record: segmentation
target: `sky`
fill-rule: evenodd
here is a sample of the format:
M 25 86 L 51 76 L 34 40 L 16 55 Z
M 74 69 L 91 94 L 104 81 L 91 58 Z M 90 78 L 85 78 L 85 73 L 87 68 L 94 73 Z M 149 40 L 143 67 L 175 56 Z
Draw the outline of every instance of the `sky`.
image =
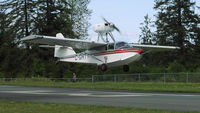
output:
M 91 3 L 90 3 L 88 8 L 92 10 L 91 20 L 90 18 L 89 22 L 91 23 L 91 27 L 89 29 L 89 37 L 93 39 L 91 40 L 95 40 L 97 38 L 97 34 L 93 31 L 93 27 L 94 25 L 99 23 L 103 23 L 102 16 L 108 20 L 108 21 L 112 22 L 120 29 L 122 33 L 121 35 L 115 31 L 113 34 L 116 40 L 119 41 L 136 42 L 134 43 L 138 42 L 139 37 L 140 33 L 141 32 L 139 28 L 141 23 L 144 21 L 144 17 L 147 13 L 152 18 L 155 12 L 155 11 L 153 8 L 154 4 L 154 0 L 91 0 Z
M 91 40 L 96 40 L 97 38 L 97 34 L 93 31 L 93 27 L 94 25 L 99 23 L 103 23 L 102 16 L 108 20 L 108 21 L 112 22 L 120 29 L 122 33 L 121 35 L 115 31 L 113 34 L 116 40 L 119 41 L 126 41 L 130 43 L 132 42 L 137 43 L 139 39 L 139 35 L 141 34 L 141 31 L 139 27 L 141 27 L 140 23 L 143 23 L 145 14 L 146 15 L 147 13 L 151 19 L 154 20 L 156 19 L 152 16 L 156 14 L 156 11 L 153 9 L 154 5 L 154 0 L 91 0 L 90 4 L 89 4 L 88 8 L 92 10 L 91 19 L 88 21 L 91 23 L 91 27 L 89 29 L 89 38 L 91 38 Z M 200 6 L 200 2 L 198 2 L 197 5 Z

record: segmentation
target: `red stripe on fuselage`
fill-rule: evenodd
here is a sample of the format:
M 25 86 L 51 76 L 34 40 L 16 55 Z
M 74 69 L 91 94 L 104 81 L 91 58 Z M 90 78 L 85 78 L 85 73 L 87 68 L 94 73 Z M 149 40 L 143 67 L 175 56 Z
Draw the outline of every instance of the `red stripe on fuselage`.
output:
M 94 56 L 98 56 L 112 54 L 125 53 L 133 52 L 134 53 L 139 53 L 140 54 L 144 51 L 141 49 L 126 49 L 122 50 L 117 50 L 102 52 L 93 54 Z

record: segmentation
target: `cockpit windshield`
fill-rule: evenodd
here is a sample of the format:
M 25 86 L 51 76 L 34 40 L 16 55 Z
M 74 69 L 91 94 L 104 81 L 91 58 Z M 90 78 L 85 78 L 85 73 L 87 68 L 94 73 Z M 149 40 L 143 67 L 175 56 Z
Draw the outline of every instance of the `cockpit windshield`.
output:
M 122 49 L 133 48 L 131 45 L 125 42 L 117 42 L 116 45 L 114 43 L 110 43 L 108 47 L 110 49 L 114 49 L 114 45 L 115 45 L 115 49 Z
M 116 49 L 121 49 L 128 48 L 132 48 L 132 46 L 125 42 L 120 42 L 116 43 Z

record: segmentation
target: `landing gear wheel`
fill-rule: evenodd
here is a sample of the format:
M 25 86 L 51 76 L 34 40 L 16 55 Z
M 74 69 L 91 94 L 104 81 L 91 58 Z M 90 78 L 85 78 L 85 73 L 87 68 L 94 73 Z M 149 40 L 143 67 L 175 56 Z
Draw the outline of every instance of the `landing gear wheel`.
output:
M 99 66 L 99 70 L 103 72 L 105 72 L 107 69 L 107 65 L 105 64 L 103 64 Z
M 129 70 L 129 66 L 128 65 L 124 65 L 123 67 L 123 71 L 126 72 L 130 71 Z

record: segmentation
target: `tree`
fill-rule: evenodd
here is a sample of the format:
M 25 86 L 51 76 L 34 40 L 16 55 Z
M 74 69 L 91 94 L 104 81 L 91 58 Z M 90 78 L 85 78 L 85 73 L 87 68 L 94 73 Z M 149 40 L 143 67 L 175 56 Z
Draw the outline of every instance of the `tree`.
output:
M 2 58 L 0 62 L 1 66 L 0 67 L 0 71 L 5 72 L 9 76 L 15 77 L 19 74 L 25 75 L 26 78 L 31 76 L 38 75 L 45 77 L 63 77 L 63 73 L 69 73 L 72 67 L 68 63 L 60 64 L 56 65 L 53 56 L 53 49 L 40 48 L 36 45 L 32 44 L 26 44 L 21 48 L 19 40 L 25 36 L 32 34 L 45 35 L 55 36 L 59 32 L 63 33 L 65 37 L 73 38 L 78 37 L 85 36 L 87 27 L 86 28 L 87 20 L 90 16 L 87 7 L 89 0 L 81 1 L 76 1 L 74 0 L 73 5 L 73 9 L 71 3 L 70 5 L 70 0 L 16 0 L 4 0 L 0 2 L 0 11 L 3 10 L 4 12 L 0 12 L 0 17 L 1 15 L 0 21 L 1 25 L 0 26 L 0 34 L 1 38 L 0 40 L 1 44 L 0 51 L 0 57 Z M 83 28 L 86 30 L 78 30 L 78 28 L 74 30 L 75 23 L 81 23 L 82 19 L 84 24 L 79 24 L 79 28 Z
M 4 11 L 0 10 L 0 18 L 1 16 L 0 21 L 0 60 L 1 58 L 0 63 L 1 64 L 2 64 L 3 61 L 5 57 L 3 47 L 2 46 L 5 40 L 6 28 L 5 30 L 6 26 L 6 16 Z M 2 65 L 1 65 L 0 66 L 0 71 L 2 71 Z
M 145 18 L 144 23 L 139 24 L 143 26 L 139 28 L 141 29 L 141 35 L 138 37 L 140 37 L 139 42 L 143 44 L 151 44 L 156 41 L 155 40 L 154 34 L 151 30 L 152 27 L 154 27 L 153 23 L 149 17 L 148 14 L 144 17 L 144 20 Z
M 9 27 L 10 29 L 14 34 L 15 35 L 14 40 L 17 40 L 25 36 L 28 36 L 33 29 L 34 17 L 37 15 L 35 14 L 36 10 L 35 1 L 33 0 L 5 0 L 1 2 L 1 7 L 6 11 L 6 15 L 9 19 L 10 23 Z
M 198 26 L 197 24 L 198 28 L 196 29 L 196 33 L 197 37 L 195 38 L 194 39 L 195 44 L 194 48 L 196 53 L 200 53 L 200 19 L 199 19 Z M 197 6 L 197 7 L 200 12 L 200 7 Z M 198 14 L 199 17 L 200 18 L 200 14 Z
M 35 18 L 36 24 L 35 22 L 35 26 L 37 34 L 47 35 L 54 36 L 58 33 L 60 32 L 64 34 L 64 36 L 69 37 L 73 37 L 74 35 L 74 34 L 72 30 L 72 26 L 73 22 L 71 21 L 69 17 L 70 13 L 70 9 L 68 7 L 68 3 L 64 0 L 56 1 L 58 0 L 38 0 L 38 2 L 36 3 L 38 7 L 37 10 L 37 17 Z
M 4 41 L 6 29 L 5 30 L 6 24 L 6 16 L 4 11 L 0 11 L 0 18 L 1 16 L 0 21 L 0 45 L 2 45 Z
M 87 33 L 88 29 L 88 28 L 90 25 L 88 21 L 90 18 L 91 12 L 92 11 L 88 9 L 88 5 L 90 2 L 90 0 L 68 0 L 68 3 L 71 5 L 69 5 L 71 10 L 71 14 L 70 15 L 71 21 L 75 22 L 73 24 L 73 31 L 74 31 L 76 36 L 80 38 L 80 37 L 82 38 L 88 35 Z
M 17 51 L 16 46 L 16 44 L 13 39 L 13 35 L 10 29 L 9 28 L 10 23 L 11 23 L 8 16 L 6 14 L 6 10 L 4 9 L 0 9 L 0 40 L 0 65 L 0 71 L 7 74 L 4 74 L 8 76 L 12 76 L 16 75 L 14 73 L 18 72 L 18 70 L 19 69 L 15 68 L 18 63 L 18 59 L 15 57 L 18 56 L 20 53 L 20 51 Z
M 199 17 L 195 12 L 193 8 L 195 6 L 195 2 L 193 2 L 190 0 L 155 0 L 155 4 L 154 9 L 158 10 L 158 14 L 156 15 L 157 19 L 155 24 L 156 24 L 157 29 L 156 34 L 157 40 L 158 38 L 158 43 L 164 45 L 176 45 L 181 47 L 182 49 L 186 47 L 186 45 L 190 45 L 191 43 L 191 39 L 195 39 L 197 37 L 196 33 L 196 29 L 198 28 L 199 19 L 200 19 Z

